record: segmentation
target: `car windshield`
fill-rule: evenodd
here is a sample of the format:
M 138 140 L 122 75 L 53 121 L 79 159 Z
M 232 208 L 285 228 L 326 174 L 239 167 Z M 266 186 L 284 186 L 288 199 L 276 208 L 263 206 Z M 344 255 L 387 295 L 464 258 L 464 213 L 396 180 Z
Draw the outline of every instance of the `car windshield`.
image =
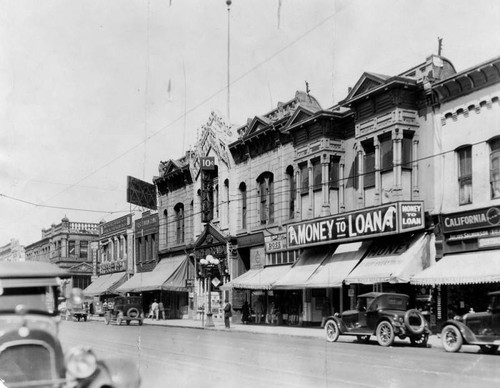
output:
M 55 288 L 48 286 L 44 286 L 40 287 L 26 287 L 4 288 L 0 290 L 0 310 L 6 312 L 14 312 L 18 305 L 24 305 L 28 310 L 28 312 L 33 312 L 51 315 L 55 313 Z

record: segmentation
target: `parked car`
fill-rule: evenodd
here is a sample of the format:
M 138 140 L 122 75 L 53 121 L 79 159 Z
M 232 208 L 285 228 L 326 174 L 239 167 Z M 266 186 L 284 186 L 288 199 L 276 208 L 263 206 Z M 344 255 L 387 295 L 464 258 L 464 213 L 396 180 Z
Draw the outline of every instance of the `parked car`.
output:
M 104 320 L 106 324 L 115 323 L 119 326 L 124 320 L 128 326 L 131 321 L 137 320 L 139 325 L 143 325 L 144 315 L 142 304 L 142 297 L 138 296 L 119 296 L 108 302 L 108 309 L 105 313 Z
M 368 342 L 372 335 L 376 336 L 378 343 L 382 346 L 390 346 L 397 336 L 401 339 L 409 338 L 413 346 L 426 346 L 431 331 L 427 322 L 420 311 L 415 309 L 407 309 L 409 298 L 406 294 L 370 292 L 358 296 L 357 309 L 344 311 L 341 315 L 336 315 L 328 317 L 325 323 L 325 329 L 326 337 L 329 342 L 336 342 L 340 335 L 347 335 L 356 336 L 359 341 Z
M 98 359 L 89 347 L 73 347 L 64 355 L 58 336 L 58 325 L 60 321 L 58 307 L 59 285 L 62 277 L 68 277 L 67 273 L 53 264 L 37 262 L 0 262 L 0 386 L 61 387 L 81 388 L 86 387 L 135 388 L 140 386 L 140 377 L 137 367 L 131 360 L 120 358 Z M 72 296 L 67 300 L 73 303 L 79 303 L 82 297 L 82 289 L 73 289 Z
M 473 345 L 478 345 L 484 353 L 491 354 L 496 353 L 500 345 L 500 291 L 496 291 L 488 294 L 490 299 L 490 303 L 486 312 L 468 313 L 462 316 L 458 316 L 454 319 L 445 322 L 441 334 L 441 338 L 444 349 L 448 352 L 458 352 L 464 344 Z
M 87 303 L 80 300 L 76 303 L 69 300 L 66 300 L 60 303 L 60 314 L 63 319 L 70 320 L 70 319 L 79 321 L 82 319 L 85 321 L 87 321 L 89 313 L 89 308 Z

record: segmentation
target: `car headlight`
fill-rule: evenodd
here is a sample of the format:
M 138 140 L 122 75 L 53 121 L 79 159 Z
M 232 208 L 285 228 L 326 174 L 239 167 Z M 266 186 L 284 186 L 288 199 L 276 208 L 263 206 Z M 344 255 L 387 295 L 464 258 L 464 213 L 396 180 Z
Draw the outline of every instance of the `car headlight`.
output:
M 90 349 L 82 347 L 76 347 L 71 349 L 67 356 L 66 365 L 67 371 L 73 376 L 78 379 L 83 379 L 88 377 L 92 375 L 95 371 L 97 367 L 97 360 L 95 355 Z

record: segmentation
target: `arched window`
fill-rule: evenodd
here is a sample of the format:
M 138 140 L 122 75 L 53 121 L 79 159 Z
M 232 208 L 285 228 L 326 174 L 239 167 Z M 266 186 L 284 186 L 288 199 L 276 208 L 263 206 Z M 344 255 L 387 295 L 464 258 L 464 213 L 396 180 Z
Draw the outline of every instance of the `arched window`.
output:
M 258 188 L 258 196 L 260 203 L 260 224 L 270 224 L 274 222 L 274 189 L 273 174 L 269 172 L 265 172 L 260 175 L 257 180 Z
M 241 227 L 242 229 L 246 229 L 247 225 L 247 192 L 246 185 L 244 182 L 240 183 L 239 188 L 241 199 L 240 203 L 241 205 Z
M 174 210 L 176 214 L 176 243 L 179 244 L 184 242 L 184 206 L 182 203 L 178 203 L 174 208 Z
M 292 166 L 288 166 L 286 170 L 286 173 L 288 181 L 288 216 L 289 220 L 294 218 L 295 209 L 296 187 L 295 176 L 294 171 Z

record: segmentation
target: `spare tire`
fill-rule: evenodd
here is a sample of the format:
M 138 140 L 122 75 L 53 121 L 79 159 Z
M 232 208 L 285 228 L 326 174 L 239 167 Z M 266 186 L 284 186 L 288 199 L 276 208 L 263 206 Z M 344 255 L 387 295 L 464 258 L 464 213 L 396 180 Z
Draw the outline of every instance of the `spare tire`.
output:
M 133 307 L 132 307 L 128 309 L 126 314 L 129 318 L 133 318 L 134 319 L 139 317 L 139 310 L 137 308 Z
M 416 309 L 409 309 L 405 314 L 404 319 L 404 323 L 407 329 L 411 334 L 415 335 L 419 335 L 423 333 L 425 328 L 425 319 L 420 311 Z

